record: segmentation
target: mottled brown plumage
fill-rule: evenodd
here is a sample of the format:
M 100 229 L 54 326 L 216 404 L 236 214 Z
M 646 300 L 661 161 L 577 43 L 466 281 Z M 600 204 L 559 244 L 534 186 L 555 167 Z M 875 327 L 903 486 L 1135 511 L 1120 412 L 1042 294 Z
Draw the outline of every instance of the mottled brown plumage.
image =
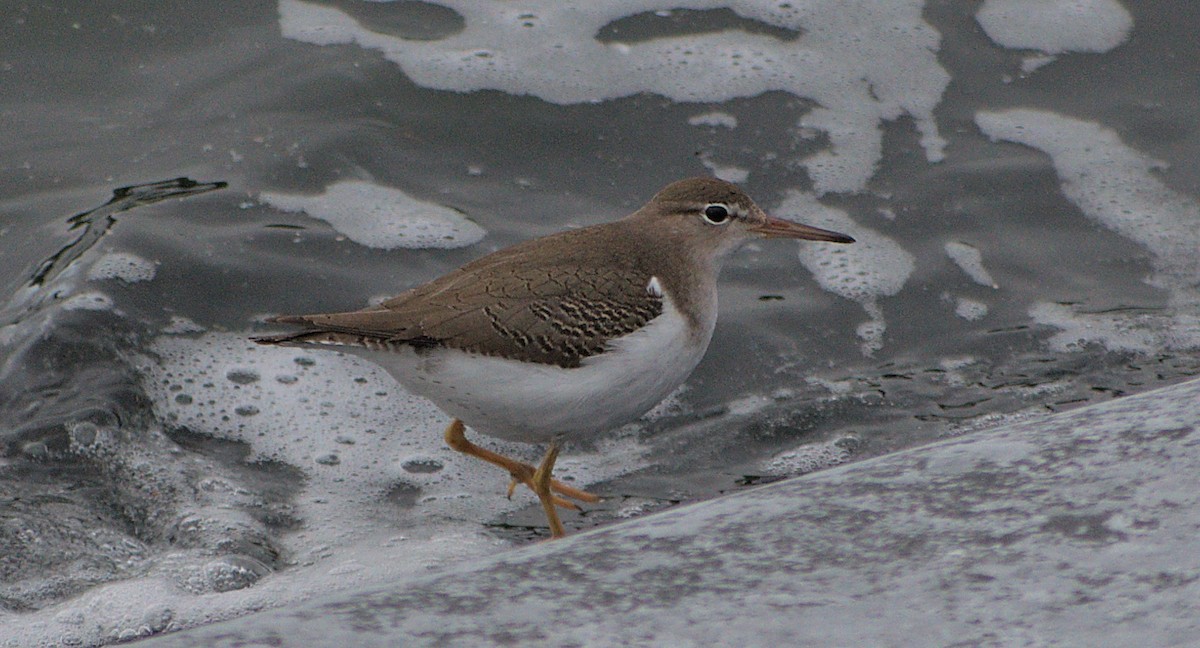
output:
M 617 221 L 551 235 L 503 249 L 371 308 L 352 312 L 278 317 L 273 321 L 308 326 L 310 331 L 259 338 L 264 343 L 298 343 L 322 341 L 381 348 L 395 344 L 452 348 L 472 353 L 574 368 L 586 358 L 603 352 L 609 341 L 637 330 L 662 313 L 663 298 L 647 288 L 652 277 L 657 277 L 665 292 L 692 323 L 699 325 L 699 311 L 714 288 L 716 277 L 703 255 L 695 256 L 695 230 L 669 217 L 681 209 L 698 209 L 709 203 L 740 205 L 749 214 L 754 203 L 737 187 L 714 179 L 699 178 L 670 185 L 638 212 Z M 714 252 L 723 239 L 714 237 L 711 246 Z
M 307 338 L 327 331 L 367 338 L 362 344 L 406 343 L 418 347 L 446 347 L 467 352 L 564 367 L 577 367 L 584 358 L 601 353 L 608 340 L 637 330 L 662 312 L 663 298 L 646 290 L 654 271 L 630 256 L 618 267 L 583 251 L 562 261 L 564 268 L 532 268 L 528 256 L 537 250 L 526 244 L 498 252 L 389 300 L 374 308 L 354 312 L 281 317 L 275 321 L 311 326 L 315 331 L 275 337 L 272 341 L 305 342 Z M 586 229 L 560 235 L 567 246 Z M 338 339 L 342 342 L 354 342 L 348 337 Z

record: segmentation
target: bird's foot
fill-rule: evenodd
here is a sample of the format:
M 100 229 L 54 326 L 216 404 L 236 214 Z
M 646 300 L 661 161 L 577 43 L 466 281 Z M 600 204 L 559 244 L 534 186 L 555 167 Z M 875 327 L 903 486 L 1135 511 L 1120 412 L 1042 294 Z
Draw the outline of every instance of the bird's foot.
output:
M 444 435 L 446 443 L 453 449 L 468 455 L 473 456 L 505 469 L 512 475 L 512 480 L 508 486 L 507 495 L 511 498 L 518 483 L 524 484 L 541 497 L 535 479 L 539 469 L 535 467 L 481 447 L 467 440 L 465 436 L 465 425 L 459 420 L 455 418 L 447 428 Z M 582 502 L 595 503 L 601 500 L 599 496 L 563 483 L 550 477 L 548 481 L 551 501 L 557 506 L 578 511 L 580 506 L 569 500 L 573 499 Z M 542 461 L 543 467 L 547 465 L 546 459 Z M 548 465 L 553 468 L 553 460 Z
M 573 487 L 555 479 L 550 478 L 549 483 L 550 491 L 559 495 L 552 495 L 555 505 L 572 510 L 580 510 L 579 506 L 570 499 L 588 503 L 595 503 L 602 501 L 600 497 L 592 493 Z M 537 495 L 538 491 L 534 479 L 537 469 L 530 465 L 521 463 L 517 470 L 510 470 L 512 478 L 507 488 L 506 496 L 511 499 L 518 484 L 524 484 Z

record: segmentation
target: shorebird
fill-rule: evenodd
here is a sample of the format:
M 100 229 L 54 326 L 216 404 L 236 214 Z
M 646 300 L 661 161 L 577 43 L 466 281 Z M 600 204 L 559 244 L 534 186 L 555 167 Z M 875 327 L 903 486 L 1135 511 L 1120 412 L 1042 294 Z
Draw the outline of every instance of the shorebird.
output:
M 372 307 L 350 312 L 279 316 L 269 321 L 302 326 L 300 331 L 255 338 L 258 343 L 332 347 L 363 356 L 383 366 L 408 391 L 427 398 L 453 418 L 443 436 L 451 448 L 499 466 L 512 475 L 508 495 L 522 482 L 539 497 L 553 538 L 565 535 L 556 507 L 578 509 L 573 501 L 596 502 L 599 497 L 555 480 L 552 474 L 562 441 L 599 434 L 638 418 L 683 383 L 701 360 L 711 340 L 717 316 L 717 277 L 725 257 L 744 243 L 755 238 L 787 238 L 852 244 L 846 235 L 768 216 L 737 186 L 714 178 L 691 178 L 669 184 L 637 211 L 616 221 L 550 235 L 502 249 Z M 480 447 L 466 438 L 464 424 L 483 434 L 502 439 L 549 445 L 542 462 L 536 467 Z

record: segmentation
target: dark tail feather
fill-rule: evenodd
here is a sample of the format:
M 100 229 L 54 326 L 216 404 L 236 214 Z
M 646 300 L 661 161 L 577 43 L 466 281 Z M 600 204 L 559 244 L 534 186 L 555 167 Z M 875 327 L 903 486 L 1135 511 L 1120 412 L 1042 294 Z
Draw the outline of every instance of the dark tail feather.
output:
M 388 345 L 407 343 L 428 346 L 422 337 L 416 341 L 406 340 L 401 341 L 394 338 L 395 332 L 374 332 L 354 326 L 342 325 L 339 320 L 342 315 L 360 316 L 374 314 L 369 311 L 341 314 L 301 315 L 286 315 L 267 318 L 266 322 L 305 326 L 306 330 L 288 333 L 254 336 L 249 339 L 259 344 L 268 345 L 298 346 L 311 344 L 375 348 L 392 348 Z
M 287 324 L 308 326 L 310 330 L 304 330 L 295 332 L 256 336 L 249 338 L 254 342 L 265 345 L 273 345 L 293 343 L 300 344 L 311 342 L 319 342 L 326 341 L 326 335 L 323 331 L 312 330 L 313 323 L 307 316 L 299 315 L 282 315 L 265 318 L 265 321 L 269 323 Z
M 270 345 L 276 345 L 292 343 L 302 344 L 308 342 L 312 342 L 319 341 L 325 334 L 313 331 L 303 331 L 299 332 L 278 334 L 257 336 L 253 336 L 249 339 L 257 344 Z
M 388 348 L 388 342 L 375 337 L 359 334 L 325 330 L 311 330 L 259 336 L 254 336 L 250 338 L 254 343 L 265 345 L 298 346 L 319 345 L 323 346 L 362 347 L 370 349 Z
M 265 321 L 271 323 L 291 324 L 310 325 L 313 323 L 312 322 L 309 316 L 301 315 L 282 315 L 266 318 Z

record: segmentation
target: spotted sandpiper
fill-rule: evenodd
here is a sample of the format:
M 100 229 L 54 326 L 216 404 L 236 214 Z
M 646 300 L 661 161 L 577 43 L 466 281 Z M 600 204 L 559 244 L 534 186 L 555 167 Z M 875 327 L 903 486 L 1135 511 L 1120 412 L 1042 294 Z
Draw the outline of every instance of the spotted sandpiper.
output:
M 271 321 L 304 326 L 303 331 L 255 338 L 261 344 L 333 346 L 379 363 L 410 392 L 426 397 L 454 418 L 444 435 L 449 447 L 497 465 L 510 473 L 509 496 L 518 482 L 528 485 L 540 499 L 553 537 L 565 535 L 556 507 L 578 509 L 571 500 L 594 502 L 600 498 L 551 478 L 561 442 L 610 430 L 642 415 L 680 385 L 700 361 L 710 341 L 717 316 L 716 278 L 724 259 L 744 242 L 756 238 L 787 238 L 846 243 L 855 240 L 843 234 L 769 217 L 737 186 L 714 178 L 692 178 L 671 183 L 633 214 L 613 222 L 558 233 L 502 249 L 373 307 L 351 312 L 273 317 Z M 481 433 L 503 439 L 549 445 L 538 468 L 477 446 L 465 438 L 464 423 Z

